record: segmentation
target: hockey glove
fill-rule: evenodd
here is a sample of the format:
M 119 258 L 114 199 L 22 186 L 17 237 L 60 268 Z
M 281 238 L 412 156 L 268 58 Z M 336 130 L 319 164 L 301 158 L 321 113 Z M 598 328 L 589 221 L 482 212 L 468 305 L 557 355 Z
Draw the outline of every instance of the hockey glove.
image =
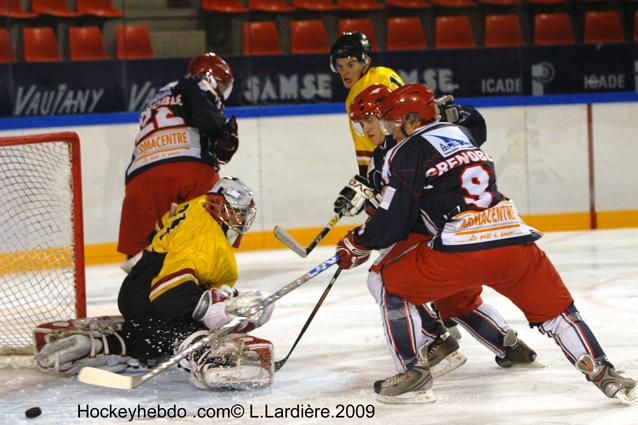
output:
M 230 322 L 235 316 L 227 313 L 228 300 L 232 298 L 236 293 L 236 291 L 224 284 L 221 288 L 213 288 L 203 293 L 194 310 L 192 316 L 194 320 L 201 322 L 209 329 L 214 330 L 219 328 Z
M 215 143 L 214 150 L 217 161 L 221 164 L 227 164 L 232 158 L 238 149 L 239 142 L 238 135 L 238 127 L 236 118 L 234 115 L 225 123 L 225 129 L 229 135 L 219 138 Z
M 435 103 L 438 108 L 439 113 L 441 117 L 440 120 L 444 122 L 455 123 L 459 121 L 460 117 L 460 106 L 454 104 L 454 97 L 450 95 L 446 95 L 436 99 Z
M 374 191 L 369 185 L 367 179 L 359 175 L 355 175 L 340 192 L 338 198 L 335 200 L 333 208 L 335 213 L 340 213 L 345 216 L 353 217 L 359 214 L 364 208 L 366 204 L 366 201 L 374 199 L 375 195 Z
M 370 258 L 371 251 L 364 247 L 358 244 L 354 241 L 355 233 L 358 228 L 356 228 L 349 231 L 345 237 L 337 244 L 337 253 L 340 257 L 338 263 L 339 267 L 343 269 L 348 269 L 356 267 L 361 264 L 365 263 Z

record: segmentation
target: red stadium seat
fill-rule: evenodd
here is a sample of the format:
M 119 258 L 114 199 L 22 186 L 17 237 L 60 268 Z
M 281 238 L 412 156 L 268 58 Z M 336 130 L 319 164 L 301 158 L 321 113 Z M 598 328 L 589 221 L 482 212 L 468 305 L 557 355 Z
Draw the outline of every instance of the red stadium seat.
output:
M 524 43 L 521 26 L 517 15 L 489 15 L 485 17 L 485 47 L 498 47 L 519 46 L 524 45 Z
M 291 53 L 322 53 L 329 52 L 330 46 L 324 24 L 322 20 L 302 20 L 291 22 Z
M 283 54 L 276 25 L 274 21 L 266 21 L 264 22 L 245 22 L 243 25 L 243 54 L 248 55 Z
M 23 52 L 25 62 L 59 62 L 63 60 L 59 50 L 56 36 L 52 28 L 45 27 L 39 28 L 23 28 Z
M 419 17 L 390 17 L 387 22 L 387 50 L 415 50 L 427 48 L 422 24 Z
M 435 18 L 435 44 L 436 48 L 474 48 L 476 44 L 468 16 L 441 16 Z
M 42 15 L 52 15 L 50 16 L 69 18 L 82 16 L 79 12 L 71 10 L 66 0 L 32 0 L 32 9 L 33 11 Z
M 527 0 L 528 2 L 529 3 L 534 4 L 549 5 L 553 5 L 568 4 L 570 0 Z
M 377 49 L 377 43 L 375 33 L 373 27 L 372 20 L 367 18 L 361 18 L 359 19 L 340 19 L 338 23 L 338 28 L 339 34 L 346 32 L 361 32 L 365 34 L 368 38 L 371 44 L 372 49 Z
M 288 12 L 295 10 L 295 8 L 291 6 L 283 0 L 249 0 L 248 5 L 249 10 L 252 11 L 271 12 L 275 13 Z
M 386 0 L 385 4 L 389 7 L 394 7 L 404 9 L 414 9 L 412 10 L 425 9 L 432 7 L 430 0 Z
M 30 12 L 23 10 L 20 0 L 0 0 L 0 16 L 8 17 L 16 19 L 25 19 L 32 18 L 38 16 L 38 13 Z
M 97 26 L 90 26 L 88 27 L 70 27 L 68 31 L 69 37 L 69 53 L 71 61 L 86 61 L 109 60 L 105 47 L 101 31 Z
M 202 10 L 205 12 L 226 13 L 230 14 L 243 13 L 249 10 L 241 4 L 241 0 L 202 0 L 201 5 Z
M 584 38 L 584 43 L 590 44 L 601 43 L 615 43 L 624 41 L 624 36 L 620 16 L 617 11 L 590 11 L 585 13 Z
M 10 36 L 8 30 L 0 27 L 0 63 L 11 63 L 16 62 L 16 58 L 11 45 Z
M 85 15 L 89 15 L 106 18 L 112 18 L 123 17 L 124 13 L 113 6 L 112 0 L 77 0 L 77 8 L 78 12 Z
M 116 54 L 117 59 L 145 59 L 154 58 L 155 54 L 153 49 L 148 26 L 141 24 L 135 25 L 116 25 L 116 37 L 117 39 Z
M 476 6 L 475 0 L 432 0 L 432 5 L 435 6 L 451 8 L 463 8 Z
M 321 11 L 333 11 L 339 9 L 332 0 L 293 0 L 293 6 L 298 9 L 304 10 Z
M 535 15 L 534 45 L 559 45 L 574 44 L 575 41 L 572 28 L 569 17 L 566 13 L 557 13 L 553 14 L 539 14 Z
M 382 9 L 383 5 L 376 0 L 338 0 L 337 4 L 338 8 L 343 10 L 364 11 L 370 11 Z
M 478 0 L 478 3 L 482 5 L 501 6 L 515 6 L 519 4 L 520 0 Z

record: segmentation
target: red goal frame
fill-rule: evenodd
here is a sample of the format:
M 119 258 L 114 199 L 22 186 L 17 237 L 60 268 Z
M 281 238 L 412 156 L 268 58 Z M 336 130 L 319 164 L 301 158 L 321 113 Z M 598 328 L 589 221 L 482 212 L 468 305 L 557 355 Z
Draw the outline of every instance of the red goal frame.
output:
M 61 142 L 69 142 L 71 147 L 71 172 L 73 223 L 73 236 L 74 244 L 73 251 L 75 258 L 75 278 L 76 308 L 77 318 L 82 318 L 86 317 L 86 297 L 85 274 L 84 245 L 82 202 L 81 161 L 80 146 L 80 140 L 78 134 L 74 132 L 58 132 L 56 133 L 47 133 L 30 135 L 7 137 L 0 137 L 0 146 Z

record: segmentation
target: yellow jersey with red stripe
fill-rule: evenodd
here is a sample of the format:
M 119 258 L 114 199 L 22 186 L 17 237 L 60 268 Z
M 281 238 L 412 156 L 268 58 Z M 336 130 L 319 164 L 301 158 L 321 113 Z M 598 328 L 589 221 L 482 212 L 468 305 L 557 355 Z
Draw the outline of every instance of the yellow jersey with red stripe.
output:
M 393 90 L 403 85 L 403 81 L 395 71 L 386 67 L 371 67 L 351 88 L 345 101 L 346 111 L 349 117 L 350 105 L 355 98 L 364 90 L 371 85 L 378 84 L 386 86 Z M 354 129 L 352 121 L 348 118 L 350 127 L 351 134 L 353 139 L 358 163 L 360 169 L 367 169 L 373 151 L 376 147 L 369 139 L 366 135 L 360 136 Z
M 151 282 L 150 300 L 153 301 L 168 291 L 184 283 L 191 281 L 208 289 L 225 285 L 234 286 L 238 276 L 237 266 L 233 250 L 221 227 L 206 210 L 203 205 L 206 200 L 204 195 L 179 205 L 171 217 L 167 212 L 161 221 L 161 229 L 154 237 L 151 245 L 148 249 L 156 253 L 165 254 L 161 270 Z

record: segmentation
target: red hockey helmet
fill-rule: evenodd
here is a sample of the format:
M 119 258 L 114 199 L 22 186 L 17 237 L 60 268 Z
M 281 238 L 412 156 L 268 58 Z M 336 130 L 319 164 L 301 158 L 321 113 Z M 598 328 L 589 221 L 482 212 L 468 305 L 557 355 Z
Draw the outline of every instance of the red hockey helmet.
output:
M 349 116 L 352 121 L 359 121 L 369 115 L 373 115 L 380 118 L 380 107 L 384 100 L 393 91 L 384 85 L 375 84 L 368 87 L 359 94 L 355 98 L 350 105 L 350 111 Z
M 408 114 L 415 114 L 424 124 L 433 121 L 438 118 L 438 115 L 435 103 L 434 93 L 424 86 L 419 84 L 407 84 L 397 89 L 388 95 L 384 100 L 381 106 L 381 119 L 386 122 L 400 122 L 403 124 Z
M 227 99 L 231 92 L 233 87 L 234 79 L 231 68 L 225 60 L 214 53 L 210 52 L 196 56 L 190 61 L 187 69 L 187 73 L 194 76 L 209 75 L 215 80 L 219 88 L 219 92 L 223 95 L 224 99 Z

